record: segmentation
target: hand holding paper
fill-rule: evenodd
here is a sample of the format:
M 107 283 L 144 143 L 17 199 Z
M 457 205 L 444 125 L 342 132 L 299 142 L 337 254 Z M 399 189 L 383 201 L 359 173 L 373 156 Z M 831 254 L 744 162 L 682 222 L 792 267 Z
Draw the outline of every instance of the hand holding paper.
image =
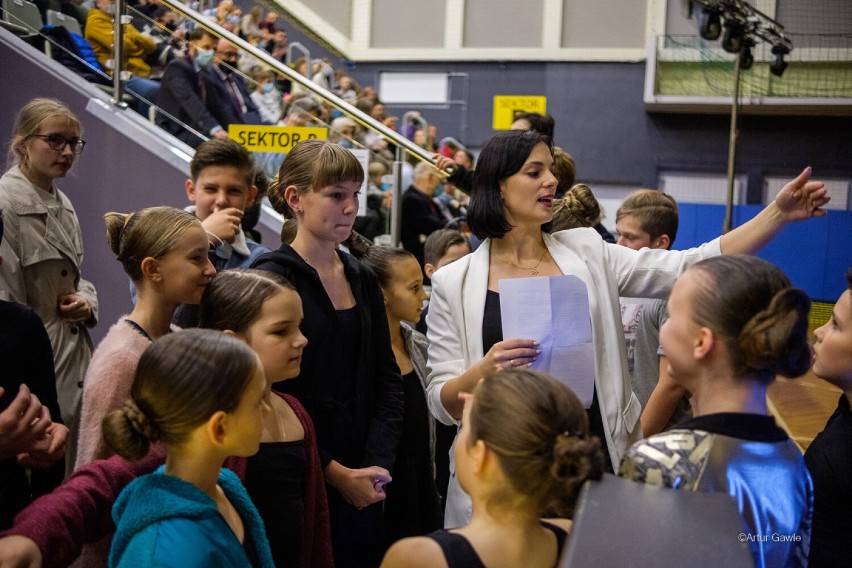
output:
M 551 374 L 573 390 L 587 408 L 591 405 L 594 391 L 595 356 L 592 335 L 588 290 L 584 282 L 574 275 L 510 279 L 499 280 L 503 337 L 530 337 L 538 342 L 541 353 L 532 364 L 531 368 Z

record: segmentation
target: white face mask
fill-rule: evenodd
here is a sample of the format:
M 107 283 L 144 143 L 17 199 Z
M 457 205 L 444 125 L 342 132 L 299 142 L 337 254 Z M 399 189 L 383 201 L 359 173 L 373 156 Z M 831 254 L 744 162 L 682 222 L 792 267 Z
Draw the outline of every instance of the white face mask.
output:
M 202 69 L 207 68 L 210 66 L 214 58 L 215 53 L 213 49 L 203 50 L 205 49 L 198 49 L 196 53 L 195 60 L 197 65 Z

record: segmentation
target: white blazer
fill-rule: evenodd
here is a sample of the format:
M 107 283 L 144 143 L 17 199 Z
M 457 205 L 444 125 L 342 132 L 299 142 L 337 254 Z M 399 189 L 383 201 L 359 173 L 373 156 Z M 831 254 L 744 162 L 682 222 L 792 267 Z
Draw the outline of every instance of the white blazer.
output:
M 665 299 L 679 274 L 689 265 L 709 257 L 721 254 L 719 239 L 685 251 L 669 251 L 645 248 L 639 251 L 604 242 L 595 230 L 584 228 L 558 232 L 552 235 L 544 234 L 544 242 L 562 273 L 579 277 L 588 287 L 595 357 L 595 387 L 603 421 L 610 460 L 616 470 L 624 452 L 642 436 L 638 421 L 641 411 L 640 403 L 632 391 L 628 371 L 618 296 Z M 490 263 L 490 238 L 474 252 L 438 270 L 432 277 L 432 291 L 427 319 L 429 344 L 428 359 L 430 370 L 427 399 L 431 413 L 444 424 L 458 424 L 440 402 L 441 389 L 447 381 L 460 375 L 483 357 L 482 329 Z M 463 526 L 470 520 L 470 500 L 456 484 L 453 450 L 449 455 L 451 478 L 445 520 L 446 528 Z

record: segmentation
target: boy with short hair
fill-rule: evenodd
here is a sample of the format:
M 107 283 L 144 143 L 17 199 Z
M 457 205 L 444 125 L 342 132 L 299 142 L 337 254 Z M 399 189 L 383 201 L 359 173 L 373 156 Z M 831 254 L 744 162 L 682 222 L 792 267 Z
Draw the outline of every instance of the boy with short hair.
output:
M 424 271 L 429 279 L 440 268 L 455 261 L 471 252 L 470 244 L 464 234 L 457 230 L 449 229 L 439 229 L 428 236 L 424 243 Z M 421 317 L 422 322 L 426 317 Z
M 255 163 L 250 153 L 235 141 L 227 139 L 212 139 L 199 146 L 190 164 L 191 177 L 185 181 L 186 196 L 194 205 L 186 208 L 201 220 L 212 246 L 211 261 L 218 272 L 230 268 L 249 267 L 256 258 L 271 250 L 246 237 L 241 227 L 241 222 L 245 209 L 254 203 L 258 190 L 254 183 Z
M 814 332 L 815 337 L 813 370 L 814 374 L 842 390 L 837 409 L 829 419 L 823 431 L 818 434 L 805 453 L 805 461 L 813 479 L 814 491 L 814 506 L 809 565 L 814 568 L 846 565 L 852 557 L 852 541 L 848 538 L 852 531 L 852 444 L 852 411 L 849 406 L 852 399 L 852 267 L 846 273 L 848 288 L 840 297 L 834 307 L 831 319 Z
M 661 432 L 690 417 L 691 410 L 686 391 L 668 375 L 668 364 L 659 344 L 659 329 L 665 319 L 666 302 L 659 300 L 621 299 L 622 320 L 628 356 L 628 365 L 633 389 L 643 407 L 640 420 L 645 437 Z M 640 189 L 627 196 L 616 214 L 617 244 L 636 250 L 646 248 L 670 250 L 675 239 L 678 227 L 678 211 L 677 204 L 673 197 L 654 189 Z
M 461 231 L 450 229 L 440 229 L 431 233 L 424 242 L 424 272 L 429 279 L 439 269 L 463 257 L 471 252 L 470 243 Z M 435 465 L 436 471 L 435 480 L 438 491 L 441 497 L 442 507 L 445 505 L 449 480 L 449 453 L 457 433 L 457 428 L 436 422 L 436 432 Z M 425 335 L 427 331 L 426 318 L 428 311 L 428 300 L 421 314 L 420 320 L 416 326 L 417 330 Z
M 440 268 L 455 261 L 471 252 L 470 243 L 462 232 L 452 229 L 440 229 L 431 233 L 424 242 L 424 272 L 428 280 Z M 416 329 L 425 335 L 427 331 L 426 317 L 428 312 L 428 300 L 421 314 L 420 321 L 416 324 Z
M 671 250 L 678 228 L 678 210 L 676 201 L 673 197 L 655 189 L 641 189 L 629 194 L 616 213 L 616 229 L 618 233 L 618 244 L 636 250 L 644 247 Z
M 201 220 L 211 246 L 209 256 L 217 272 L 228 269 L 250 267 L 254 260 L 270 250 L 247 237 L 241 227 L 241 223 L 245 209 L 253 204 L 257 195 L 257 188 L 254 182 L 255 172 L 255 163 L 251 154 L 235 141 L 228 139 L 210 139 L 199 146 L 190 164 L 190 178 L 185 181 L 186 195 L 192 204 L 185 209 L 195 215 Z M 172 322 L 183 328 L 198 326 L 199 305 L 179 305 Z M 135 304 L 135 290 L 131 281 L 131 295 Z

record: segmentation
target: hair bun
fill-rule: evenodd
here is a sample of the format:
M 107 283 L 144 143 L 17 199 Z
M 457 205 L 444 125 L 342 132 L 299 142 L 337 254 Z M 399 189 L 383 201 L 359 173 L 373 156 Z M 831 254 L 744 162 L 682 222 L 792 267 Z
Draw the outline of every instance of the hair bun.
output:
M 568 432 L 562 432 L 557 436 L 553 446 L 550 469 L 550 473 L 560 488 L 546 506 L 544 511 L 546 515 L 555 515 L 569 518 L 573 513 L 575 502 L 580 486 L 588 479 L 600 479 L 604 470 L 604 457 L 601 451 L 600 441 L 595 437 L 581 437 Z
M 122 411 L 128 422 L 135 431 L 151 441 L 156 441 L 159 437 L 157 430 L 150 422 L 147 417 L 139 408 L 133 399 L 128 398 L 125 402 Z
M 811 300 L 803 291 L 793 288 L 785 288 L 775 294 L 768 306 L 749 320 L 740 333 L 739 342 L 747 364 L 754 369 L 792 377 L 801 375 L 807 371 L 810 366 L 810 350 L 807 343 L 807 323 Z
M 121 260 L 121 252 L 122 234 L 124 229 L 131 218 L 132 214 L 126 214 L 114 212 L 109 212 L 103 215 L 107 230 L 107 240 L 111 250 Z

